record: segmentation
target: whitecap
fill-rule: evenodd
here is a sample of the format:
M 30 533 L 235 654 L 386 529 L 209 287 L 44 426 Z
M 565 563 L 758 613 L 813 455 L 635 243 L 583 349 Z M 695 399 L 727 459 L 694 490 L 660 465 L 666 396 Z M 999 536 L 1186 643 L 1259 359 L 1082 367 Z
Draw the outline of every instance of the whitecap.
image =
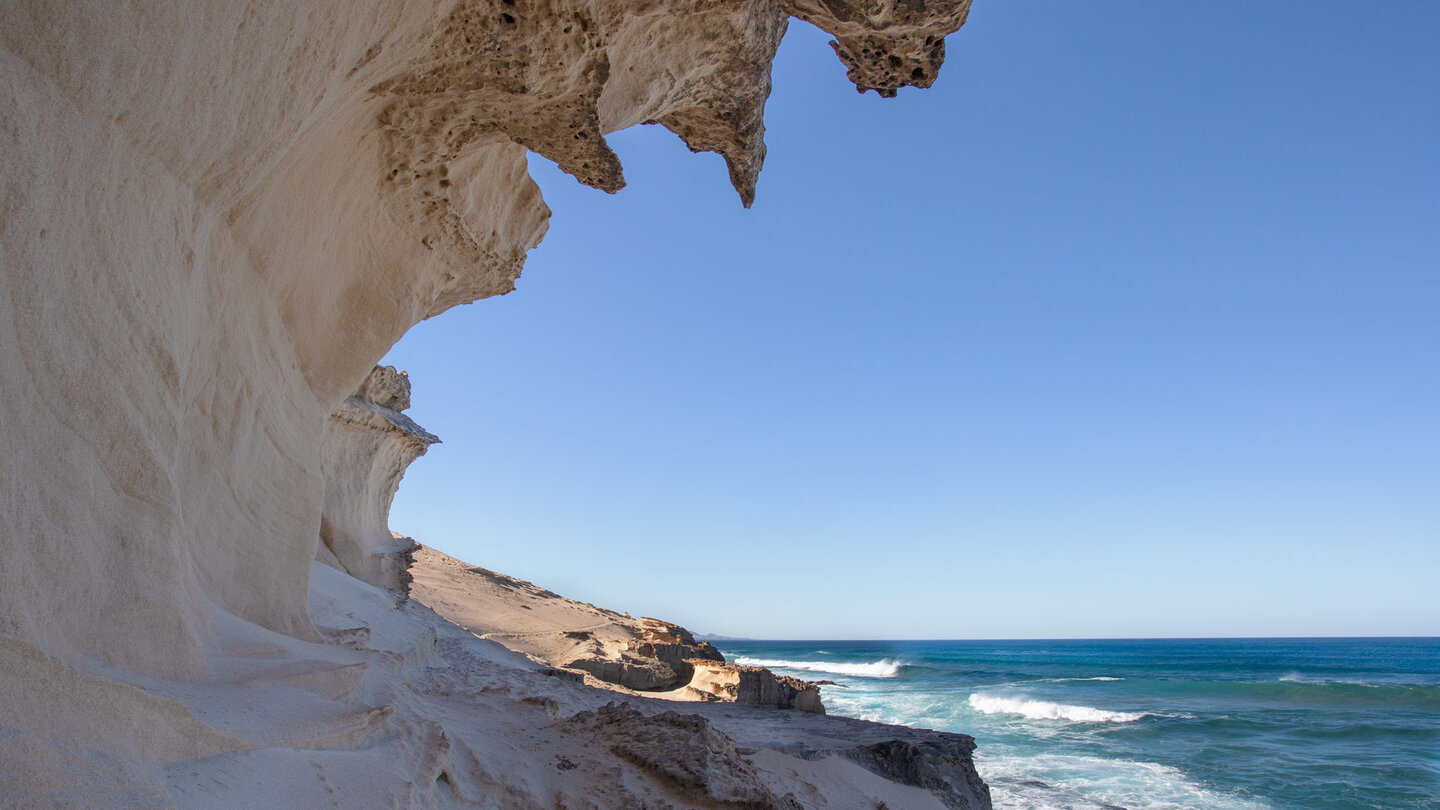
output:
M 1177 768 L 1153 763 L 1073 755 L 988 753 L 983 746 L 976 756 L 977 768 L 990 787 L 995 806 L 1021 810 L 1097 810 L 1119 806 L 1137 810 L 1267 810 L 1266 802 L 1210 789 L 1198 784 Z
M 1336 679 L 1322 678 L 1309 676 L 1293 671 L 1277 678 L 1280 682 L 1325 685 L 1360 686 L 1380 688 L 1387 686 L 1402 686 L 1423 685 L 1404 682 L 1392 682 L 1394 683 Z
M 866 701 L 843 694 L 827 694 L 823 697 L 828 714 L 859 719 L 879 723 L 893 723 L 898 722 L 891 712 L 886 711 L 887 707 L 874 705 Z
M 1110 711 L 1084 706 L 1062 704 L 1019 697 L 974 693 L 967 698 L 971 708 L 986 714 L 1014 714 L 1032 719 L 1057 720 L 1086 723 L 1125 723 L 1137 721 L 1149 715 L 1145 713 Z
M 734 660 L 735 664 L 745 666 L 760 666 L 776 669 L 783 669 L 851 676 L 885 678 L 897 676 L 902 665 L 898 660 L 886 659 L 870 663 L 851 663 L 783 660 L 739 657 Z

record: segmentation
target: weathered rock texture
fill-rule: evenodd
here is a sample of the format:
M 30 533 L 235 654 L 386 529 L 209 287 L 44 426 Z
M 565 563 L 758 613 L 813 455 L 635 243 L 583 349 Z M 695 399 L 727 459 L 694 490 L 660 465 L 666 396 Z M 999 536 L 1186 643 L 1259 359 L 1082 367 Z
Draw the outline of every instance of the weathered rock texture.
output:
M 544 235 L 549 212 L 526 171 L 526 150 L 544 155 L 584 182 L 613 192 L 624 180 L 603 133 L 653 120 L 693 147 L 722 153 L 742 199 L 749 202 L 764 155 L 762 114 L 771 58 L 792 14 L 835 33 L 837 52 L 861 90 L 927 84 L 940 62 L 939 39 L 961 26 L 970 0 L 310 0 L 306 2 L 12 0 L 0 4 L 0 374 L 7 385 L 0 425 L 0 624 L 11 656 L 98 696 L 104 680 L 211 683 L 226 678 L 237 651 L 319 643 L 306 599 L 329 494 L 354 506 L 355 490 L 325 480 L 327 421 L 409 326 L 457 304 L 510 291 L 528 250 Z M 49 761 L 152 761 L 144 743 L 115 717 L 88 723 L 65 693 L 27 687 L 25 667 L 6 667 L 0 688 L 29 702 L 13 733 L 39 735 L 33 754 L 64 734 L 63 751 Z M 135 723 L 148 712 L 169 757 L 210 755 L 223 745 L 170 703 L 128 700 Z M 340 565 L 385 581 L 384 564 L 374 569 L 375 527 L 357 510 L 331 549 Z M 308 740 L 358 740 L 388 720 L 362 712 L 335 722 L 352 731 Z M 123 779 L 96 786 L 118 796 L 131 789 Z M 80 718 L 72 724 L 40 721 L 49 714 Z
M 696 672 L 692 659 L 725 660 L 723 656 L 706 641 L 697 642 L 684 627 L 651 618 L 643 618 L 637 621 L 625 621 L 628 637 L 603 636 L 592 631 L 570 631 L 566 636 L 582 643 L 575 652 L 555 662 L 561 666 L 582 670 L 606 682 L 643 692 L 658 692 L 687 685 Z M 654 640 L 659 633 L 661 641 Z
M 407 594 L 410 577 L 408 569 L 416 544 L 412 539 L 392 534 L 388 526 L 389 509 L 407 467 L 439 440 L 401 412 L 410 406 L 410 380 L 393 367 L 376 366 L 351 396 L 329 415 L 322 447 L 322 467 L 325 491 L 316 558 L 373 585 Z
M 617 638 L 598 635 L 593 631 L 571 631 L 566 634 L 568 638 L 585 642 L 580 655 L 563 657 L 569 659 L 559 665 L 585 671 L 604 681 L 642 691 L 672 690 L 690 683 L 695 673 L 694 659 L 723 662 L 723 657 L 709 642 L 697 642 L 686 628 L 656 619 L 642 618 L 621 623 L 628 632 L 628 638 Z
M 411 324 L 459 303 L 510 291 L 526 252 L 542 238 L 549 213 L 524 167 L 527 148 L 546 156 L 587 184 L 613 191 L 622 184 L 620 166 L 602 133 L 650 120 L 669 127 L 694 147 L 724 154 L 741 197 L 749 199 L 764 155 L 762 114 L 771 59 L 791 13 L 833 31 L 856 86 L 884 91 L 928 81 L 941 56 L 933 43 L 962 24 L 969 0 L 847 2 L 843 0 L 616 2 L 576 0 L 224 2 L 125 4 L 24 0 L 0 5 L 0 145 L 7 156 L 3 190 L 0 373 L 12 389 L 0 426 L 5 568 L 0 573 L 0 628 L 75 663 L 88 659 L 167 677 L 203 677 L 217 611 L 296 637 L 317 638 L 304 609 L 307 573 L 324 496 L 321 425 Z M 57 572 L 55 560 L 84 561 Z
M 791 793 L 779 798 L 766 786 L 753 766 L 741 757 L 733 740 L 715 728 L 711 722 L 703 717 L 665 712 L 649 716 L 632 707 L 612 703 L 595 710 L 577 713 L 564 724 L 565 731 L 607 748 L 618 757 L 657 776 L 663 784 L 691 799 L 721 807 L 736 807 L 751 810 L 800 810 L 800 806 Z
M 896 739 L 848 750 L 847 756 L 868 769 L 888 779 L 904 784 L 923 788 L 940 798 L 947 806 L 956 810 L 967 810 L 977 806 L 977 797 L 988 796 L 988 788 L 974 769 L 972 755 L 976 747 L 973 739 L 960 735 L 936 734 L 934 738 L 917 741 Z
M 772 706 L 819 714 L 825 713 L 817 684 L 786 676 L 778 675 L 763 667 L 737 665 L 724 662 L 693 660 L 694 676 L 687 686 L 703 699 L 722 700 L 748 705 Z
M 677 673 L 677 685 L 688 683 L 694 673 L 694 659 L 723 662 L 724 656 L 708 641 L 697 641 L 690 631 L 678 625 L 653 618 L 640 618 L 635 633 L 638 640 L 629 646 L 629 650 L 640 656 L 656 659 L 669 665 Z
M 847 68 L 847 76 L 861 93 L 872 89 L 884 97 L 895 97 L 902 86 L 927 88 L 932 85 L 944 60 L 944 35 L 961 27 L 968 13 L 970 2 L 934 2 L 930 0 L 793 0 L 790 4 L 790 13 L 836 36 L 831 46 Z
M 445 618 L 484 638 L 496 641 L 548 665 L 581 671 L 603 682 L 639 692 L 658 693 L 671 700 L 726 701 L 824 714 L 818 686 L 809 682 L 775 674 L 762 667 L 743 667 L 726 663 L 722 654 L 710 643 L 698 641 L 684 627 L 652 618 L 635 618 L 564 597 L 526 582 L 462 562 L 423 545 L 413 553 L 413 596 Z

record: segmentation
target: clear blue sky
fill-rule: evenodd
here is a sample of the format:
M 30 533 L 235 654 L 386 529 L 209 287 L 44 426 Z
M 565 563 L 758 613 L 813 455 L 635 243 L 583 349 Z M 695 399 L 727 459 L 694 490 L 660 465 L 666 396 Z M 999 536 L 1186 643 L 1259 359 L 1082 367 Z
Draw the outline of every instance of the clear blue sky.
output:
M 391 527 L 451 554 L 614 609 L 667 618 L 703 632 L 770 638 L 948 638 L 1440 634 L 1440 4 L 1434 1 L 1195 3 L 978 0 L 934 88 L 887 100 L 854 92 L 821 32 L 796 20 L 782 45 L 767 113 L 769 154 L 754 209 L 743 210 L 716 155 L 694 155 L 658 126 L 611 135 L 630 185 L 614 197 L 582 187 L 538 157 L 531 165 L 555 215 L 514 294 L 459 308 L 415 328 L 385 360 L 411 372 L 417 420 L 445 440 L 412 467 L 394 504 Z

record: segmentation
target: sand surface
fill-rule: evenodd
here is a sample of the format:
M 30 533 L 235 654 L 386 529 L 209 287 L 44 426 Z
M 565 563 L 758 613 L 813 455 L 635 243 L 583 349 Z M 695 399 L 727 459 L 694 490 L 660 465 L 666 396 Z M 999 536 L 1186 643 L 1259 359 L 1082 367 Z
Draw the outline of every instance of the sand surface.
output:
M 463 562 L 426 546 L 415 551 L 411 587 L 411 597 L 481 638 L 494 640 L 544 663 L 557 666 L 596 650 L 597 646 L 616 652 L 624 642 L 638 639 L 638 621 L 626 615 L 567 598 L 521 580 Z

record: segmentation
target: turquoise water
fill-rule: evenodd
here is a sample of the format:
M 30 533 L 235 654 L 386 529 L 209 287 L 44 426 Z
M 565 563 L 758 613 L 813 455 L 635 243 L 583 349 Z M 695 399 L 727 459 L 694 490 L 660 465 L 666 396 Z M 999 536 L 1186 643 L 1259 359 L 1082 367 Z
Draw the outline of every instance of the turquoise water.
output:
M 1414 639 L 1298 639 L 913 642 L 725 641 L 718 644 L 727 659 L 813 680 L 833 680 L 821 692 L 829 713 L 972 734 L 978 741 L 977 764 L 992 789 L 996 807 L 1011 810 L 1211 810 L 1401 808 L 1440 810 L 1440 638 Z

